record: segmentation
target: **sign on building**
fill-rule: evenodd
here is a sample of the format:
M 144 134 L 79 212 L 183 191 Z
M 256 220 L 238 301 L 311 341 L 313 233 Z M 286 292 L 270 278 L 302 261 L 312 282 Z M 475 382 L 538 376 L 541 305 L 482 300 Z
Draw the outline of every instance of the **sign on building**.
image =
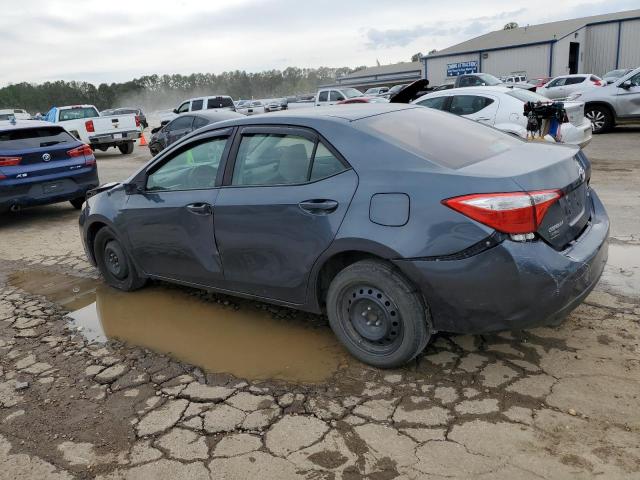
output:
M 458 76 L 464 74 L 478 73 L 478 61 L 469 61 L 467 62 L 462 62 L 447 64 L 447 77 L 453 77 Z

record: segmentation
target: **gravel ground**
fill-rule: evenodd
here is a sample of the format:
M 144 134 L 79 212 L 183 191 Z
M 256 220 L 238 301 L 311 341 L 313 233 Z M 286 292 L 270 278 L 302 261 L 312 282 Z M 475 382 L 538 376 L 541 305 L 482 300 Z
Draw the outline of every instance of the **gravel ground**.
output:
M 0 480 L 11 479 L 288 479 L 418 479 L 465 478 L 492 479 L 639 478 L 640 457 L 640 218 L 640 129 L 628 128 L 596 137 L 586 151 L 594 165 L 592 181 L 608 209 L 612 222 L 611 258 L 601 282 L 587 300 L 561 326 L 482 336 L 440 335 L 415 362 L 395 371 L 380 371 L 350 360 L 341 361 L 326 381 L 310 385 L 283 380 L 242 378 L 182 362 L 170 355 L 119 342 L 89 343 L 70 325 L 63 306 L 12 285 L 9 280 L 16 272 L 43 271 L 98 280 L 98 274 L 84 259 L 77 229 L 77 212 L 67 204 L 41 207 L 2 217 L 0 231 Z M 305 321 L 317 329 L 326 328 L 324 318 L 181 288 L 192 300 L 240 311 L 262 308 L 274 318 Z M 121 180 L 149 159 L 146 149 L 137 147 L 132 156 L 97 152 L 101 181 Z

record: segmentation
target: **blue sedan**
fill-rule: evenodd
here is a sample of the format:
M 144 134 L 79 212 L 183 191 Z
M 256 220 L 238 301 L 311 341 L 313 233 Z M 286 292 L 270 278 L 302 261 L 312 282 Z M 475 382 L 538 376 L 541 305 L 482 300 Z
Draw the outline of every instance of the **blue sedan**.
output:
M 63 128 L 48 122 L 28 120 L 0 121 L 0 213 L 9 210 L 16 211 L 24 207 L 68 201 L 77 209 L 81 208 L 88 190 L 99 185 L 96 161 L 92 149 L 75 138 Z

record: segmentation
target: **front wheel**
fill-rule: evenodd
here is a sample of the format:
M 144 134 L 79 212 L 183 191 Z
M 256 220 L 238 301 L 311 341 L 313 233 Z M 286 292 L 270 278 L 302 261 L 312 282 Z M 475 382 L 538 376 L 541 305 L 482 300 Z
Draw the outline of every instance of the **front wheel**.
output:
M 592 130 L 594 134 L 604 133 L 613 127 L 613 121 L 611 113 L 607 108 L 595 105 L 597 106 L 588 106 L 585 111 L 585 116 L 592 122 Z
M 99 269 L 107 284 L 118 289 L 126 291 L 131 291 L 141 288 L 146 283 L 146 279 L 139 276 L 134 265 L 120 242 L 112 231 L 107 227 L 103 227 L 96 235 L 94 241 L 94 255 Z
M 122 154 L 130 154 L 133 152 L 134 148 L 134 143 L 132 142 L 126 142 L 126 143 L 118 145 L 118 148 Z
M 327 297 L 327 312 L 332 330 L 352 355 L 365 363 L 382 368 L 392 368 L 400 366 L 415 358 L 426 346 L 431 336 L 431 319 L 419 294 L 400 272 L 385 262 L 374 260 L 364 260 L 350 265 L 338 273 L 330 285 Z

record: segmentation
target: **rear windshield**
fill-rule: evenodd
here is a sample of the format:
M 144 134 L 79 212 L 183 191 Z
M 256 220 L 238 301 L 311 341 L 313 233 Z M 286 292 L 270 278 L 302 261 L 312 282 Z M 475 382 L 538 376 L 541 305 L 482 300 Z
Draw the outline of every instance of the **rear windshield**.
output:
M 75 108 L 60 110 L 59 117 L 59 121 L 76 120 L 74 119 L 92 118 L 100 116 L 94 107 L 81 107 L 79 108 Z
M 365 118 L 357 122 L 378 136 L 410 152 L 446 168 L 458 169 L 481 161 L 509 150 L 520 144 L 520 140 L 478 123 L 447 113 L 420 107 Z
M 0 132 L 0 150 L 18 150 L 47 147 L 59 144 L 76 142 L 78 141 L 61 127 L 40 127 L 36 128 L 19 129 Z
M 220 108 L 225 108 L 234 107 L 233 100 L 229 97 L 216 97 L 207 99 L 207 109 Z

